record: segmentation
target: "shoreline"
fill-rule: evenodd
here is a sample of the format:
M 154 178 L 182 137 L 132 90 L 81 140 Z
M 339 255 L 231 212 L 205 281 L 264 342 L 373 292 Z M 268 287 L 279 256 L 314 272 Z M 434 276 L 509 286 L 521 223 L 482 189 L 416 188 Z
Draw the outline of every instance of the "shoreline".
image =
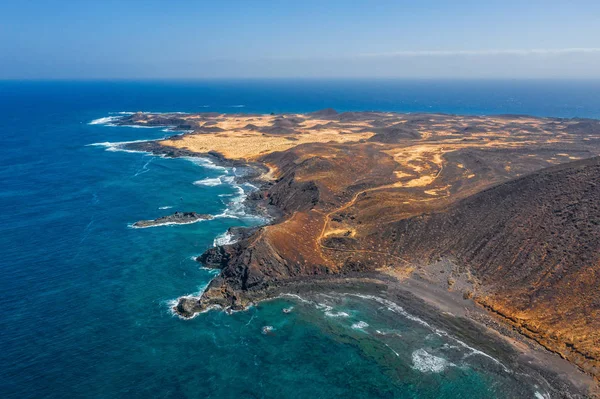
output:
M 275 283 L 270 287 L 248 293 L 248 304 L 253 304 L 274 298 L 275 293 L 284 294 L 294 294 L 284 290 L 290 290 L 297 292 L 313 292 L 325 289 L 339 291 L 344 284 L 348 290 L 348 282 L 359 283 L 357 289 L 364 288 L 366 284 L 386 285 L 385 298 L 409 307 L 416 313 L 436 323 L 443 321 L 443 326 L 465 338 L 482 343 L 471 331 L 472 327 L 458 326 L 465 321 L 492 336 L 485 338 L 496 344 L 501 342 L 510 346 L 511 352 L 497 351 L 512 363 L 531 368 L 540 374 L 545 381 L 549 380 L 550 386 L 561 397 L 600 397 L 600 392 L 592 377 L 586 374 L 576 366 L 516 330 L 470 299 L 464 299 L 460 292 L 450 292 L 434 283 L 412 277 L 401 280 L 390 276 L 377 273 L 369 276 L 363 273 L 356 277 L 331 276 L 319 277 L 312 276 Z M 177 158 L 182 157 L 204 157 L 219 166 L 244 168 L 251 173 L 235 177 L 234 181 L 240 184 L 248 182 L 257 186 L 259 190 L 267 190 L 270 186 L 269 181 L 264 179 L 270 172 L 269 166 L 256 162 L 246 162 L 228 159 L 216 152 L 201 154 L 188 150 L 165 146 L 160 144 L 165 139 L 158 139 L 140 142 L 124 143 L 123 148 L 127 150 L 148 152 L 157 156 Z M 243 205 L 252 212 L 259 212 L 260 216 L 268 215 L 271 221 L 258 227 L 276 223 L 282 219 L 283 213 L 275 207 L 265 207 L 264 201 L 246 193 Z M 188 318 L 178 308 L 182 299 L 192 299 L 188 296 L 178 298 L 178 303 L 173 309 L 181 318 Z M 213 304 L 205 310 L 214 309 L 218 304 Z M 428 315 L 426 310 L 433 311 L 434 316 Z M 204 312 L 195 312 L 193 317 Z M 204 290 L 196 300 L 203 296 Z
M 400 291 L 407 292 L 436 309 L 443 315 L 455 319 L 456 325 L 460 324 L 465 320 L 479 327 L 490 334 L 491 341 L 504 342 L 510 346 L 516 357 L 512 360 L 523 367 L 535 370 L 547 381 L 552 389 L 559 390 L 554 394 L 563 395 L 573 393 L 584 396 L 600 397 L 600 390 L 592 377 L 584 373 L 580 368 L 533 340 L 518 332 L 497 318 L 483 307 L 471 299 L 465 299 L 461 292 L 450 291 L 417 275 L 401 281 L 392 277 L 390 283 L 392 295 Z M 506 351 L 497 351 L 496 356 L 502 357 Z M 469 334 L 476 341 L 475 335 Z M 469 338 L 463 335 L 461 339 Z
M 195 313 L 191 318 L 212 310 L 218 310 L 228 313 L 246 310 L 261 303 L 283 298 L 293 298 L 304 301 L 306 296 L 324 294 L 350 295 L 367 300 L 374 300 L 385 306 L 393 305 L 401 308 L 395 313 L 402 312 L 402 317 L 408 317 L 431 328 L 433 332 L 448 336 L 474 351 L 499 363 L 507 372 L 524 374 L 544 386 L 544 390 L 551 392 L 551 397 L 570 398 L 600 398 L 600 390 L 593 378 L 568 361 L 534 341 L 498 322 L 483 308 L 470 299 L 464 299 L 460 293 L 448 291 L 434 283 L 418 278 L 411 277 L 401 280 L 391 276 L 379 273 L 339 276 L 306 277 L 284 282 L 260 293 L 244 309 L 229 311 L 218 305 L 211 305 L 201 312 Z M 183 319 L 189 319 L 179 315 Z
M 236 168 L 237 172 L 240 168 L 244 171 L 241 175 L 235 174 L 231 183 L 237 185 L 250 184 L 257 188 L 252 192 L 246 193 L 242 204 L 249 210 L 248 214 L 253 214 L 258 217 L 264 218 L 269 222 L 260 225 L 260 227 L 275 223 L 281 220 L 283 216 L 282 212 L 273 206 L 268 206 L 261 200 L 253 197 L 252 193 L 256 191 L 266 191 L 272 184 L 272 176 L 273 170 L 267 165 L 257 162 L 250 162 L 228 159 L 216 152 L 198 153 L 188 150 L 165 146 L 159 143 L 165 139 L 157 139 L 153 140 L 148 140 L 132 142 L 126 142 L 122 144 L 122 149 L 125 151 L 145 152 L 154 156 L 170 158 L 198 158 L 207 160 L 219 168 Z

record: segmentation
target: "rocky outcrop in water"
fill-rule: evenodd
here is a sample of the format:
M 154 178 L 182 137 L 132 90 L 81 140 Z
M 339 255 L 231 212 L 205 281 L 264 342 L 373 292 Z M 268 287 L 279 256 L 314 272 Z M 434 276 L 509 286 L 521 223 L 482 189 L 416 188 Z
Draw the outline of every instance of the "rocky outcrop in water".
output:
M 199 214 L 195 212 L 175 212 L 174 214 L 162 217 L 152 220 L 142 220 L 134 223 L 132 226 L 138 228 L 143 228 L 163 225 L 176 224 L 187 224 L 192 223 L 203 220 L 208 220 L 213 219 L 213 216 L 208 214 Z

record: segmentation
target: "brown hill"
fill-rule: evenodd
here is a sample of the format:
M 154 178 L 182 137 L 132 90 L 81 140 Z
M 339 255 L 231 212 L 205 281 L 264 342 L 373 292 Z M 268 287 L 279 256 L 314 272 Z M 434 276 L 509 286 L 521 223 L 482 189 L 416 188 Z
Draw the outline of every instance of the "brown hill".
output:
M 466 267 L 482 284 L 477 300 L 515 325 L 519 330 L 596 375 L 600 373 L 600 262 L 600 157 L 595 157 L 546 169 L 486 190 L 463 200 L 443 211 L 410 218 L 391 224 L 372 238 L 386 242 L 391 249 L 390 253 L 412 260 L 451 256 L 459 264 Z

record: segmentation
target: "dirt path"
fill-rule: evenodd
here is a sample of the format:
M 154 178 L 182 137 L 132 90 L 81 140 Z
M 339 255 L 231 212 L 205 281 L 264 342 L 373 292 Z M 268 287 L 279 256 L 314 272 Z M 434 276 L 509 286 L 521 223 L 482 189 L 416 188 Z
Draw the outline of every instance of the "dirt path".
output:
M 354 205 L 360 196 L 365 193 L 375 191 L 387 189 L 392 188 L 399 188 L 403 186 L 403 183 L 396 182 L 384 186 L 374 187 L 360 191 L 353 196 L 353 198 L 342 206 L 324 215 L 325 217 L 324 224 L 322 229 L 318 237 L 317 236 L 317 241 L 322 247 L 327 248 L 320 244 L 323 238 L 325 237 L 327 229 L 328 229 L 329 221 L 332 215 L 343 211 Z M 439 165 L 439 169 L 436 173 L 432 181 L 426 185 L 431 185 L 441 174 L 444 168 L 443 162 Z

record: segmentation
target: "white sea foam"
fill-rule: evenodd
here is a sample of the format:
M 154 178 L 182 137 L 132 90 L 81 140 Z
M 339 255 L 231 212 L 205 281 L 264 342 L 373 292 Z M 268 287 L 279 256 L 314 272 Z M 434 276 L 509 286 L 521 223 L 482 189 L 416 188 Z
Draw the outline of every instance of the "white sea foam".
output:
M 346 312 L 342 311 L 334 312 L 333 307 L 325 303 L 319 303 L 309 300 L 303 298 L 295 294 L 287 294 L 282 294 L 275 298 L 288 297 L 293 298 L 301 302 L 314 305 L 316 309 L 323 311 L 324 315 L 328 317 L 339 318 L 345 318 L 351 316 Z M 361 322 L 355 324 L 363 326 L 362 328 L 369 326 L 365 322 L 359 321 Z M 322 294 L 323 296 L 327 295 Z M 359 323 L 365 323 L 363 324 Z
M 455 349 L 460 349 L 460 347 L 455 345 L 450 345 L 447 343 L 446 343 L 441 347 L 444 349 L 450 350 Z
M 225 173 L 218 177 L 214 178 L 207 178 L 196 181 L 192 184 L 203 186 L 208 186 L 229 185 L 238 192 L 234 194 L 219 194 L 218 197 L 231 197 L 231 200 L 225 204 L 226 208 L 221 214 L 212 215 L 216 218 L 230 218 L 239 219 L 241 218 L 259 220 L 265 222 L 265 217 L 246 213 L 246 209 L 244 202 L 246 195 L 246 191 L 254 191 L 256 187 L 247 183 L 239 184 L 235 183 L 236 167 L 228 168 L 217 165 L 209 159 L 198 157 L 183 157 L 186 159 L 202 167 L 212 169 L 224 171 Z
M 147 151 L 131 150 L 123 148 L 124 145 L 135 143 L 148 142 L 154 140 L 133 140 L 135 141 L 112 142 L 103 142 L 88 144 L 87 146 L 105 147 L 106 151 L 115 152 L 120 151 L 118 152 L 141 153 L 148 153 Z
M 293 298 L 299 301 L 304 303 L 308 303 L 312 304 L 313 302 L 309 300 L 305 299 L 300 296 L 296 294 L 284 293 L 274 298 L 287 297 Z
M 194 313 L 191 317 L 184 317 L 177 313 L 174 309 L 177 305 L 179 301 L 179 299 L 184 298 L 189 298 L 192 296 L 183 296 L 176 299 L 170 300 L 165 301 L 168 308 L 169 312 L 173 317 L 177 317 L 183 320 L 190 320 L 195 318 L 200 315 L 216 309 L 223 309 L 220 305 L 213 304 L 208 306 L 203 310 L 199 312 Z
M 102 125 L 114 127 L 119 127 L 142 128 L 155 128 L 159 126 L 150 126 L 134 124 L 129 124 L 125 125 L 121 124 L 117 125 L 112 123 L 121 119 L 126 115 L 131 115 L 131 113 L 121 113 L 121 112 L 117 114 L 121 116 L 111 116 L 99 118 L 91 121 L 87 124 L 92 125 Z
M 199 299 L 210 285 L 211 279 L 205 284 L 199 287 L 197 293 L 190 294 L 181 296 L 176 299 L 173 299 L 165 301 L 172 316 L 178 316 L 180 319 L 187 320 L 197 317 L 200 314 L 205 313 L 211 310 L 215 309 L 219 309 L 222 307 L 218 305 L 211 305 L 206 308 L 202 311 L 194 314 L 190 317 L 183 317 L 175 312 L 174 309 L 178 303 L 180 299 L 186 298 L 189 299 Z
M 331 311 L 333 308 L 332 306 L 322 303 L 318 303 L 314 306 L 318 309 L 323 310 L 327 312 L 327 311 Z
M 200 180 L 196 181 L 193 183 L 194 185 L 209 186 L 216 186 L 224 184 L 234 185 L 237 189 L 238 185 L 234 184 L 235 176 L 231 176 L 223 175 L 215 178 L 207 178 Z M 239 194 L 239 189 L 238 192 Z
M 175 114 L 179 114 L 183 115 L 188 114 L 187 112 L 175 111 L 169 112 L 165 112 L 145 111 L 138 111 L 134 112 L 128 111 L 123 111 L 115 113 L 121 115 L 126 115 L 143 114 L 162 115 Z
M 538 399 L 550 399 L 550 395 L 541 393 L 538 391 L 537 390 L 534 394 L 535 398 Z
M 220 273 L 220 270 L 218 269 L 211 268 L 202 266 L 200 269 L 206 271 L 211 274 L 216 275 Z
M 237 195 L 235 194 L 233 195 L 231 200 L 227 203 L 227 208 L 221 213 L 214 216 L 220 218 L 233 218 L 237 219 L 242 218 L 246 218 L 265 219 L 256 215 L 248 215 L 245 211 L 245 207 L 243 203 L 246 196 L 245 192 L 241 186 L 236 184 L 232 184 L 232 187 L 237 190 Z
M 229 107 L 234 108 L 242 108 L 246 106 L 242 104 L 238 105 L 232 105 Z
M 135 128 L 146 129 L 151 129 L 159 127 L 160 126 L 155 126 L 137 125 L 116 125 L 114 126 L 125 127 Z
M 219 197 L 233 197 L 226 205 L 226 209 L 221 213 L 213 216 L 216 218 L 233 218 L 237 219 L 242 218 L 250 218 L 264 220 L 264 218 L 254 215 L 248 215 L 245 211 L 245 207 L 243 203 L 246 197 L 246 193 L 244 189 L 241 185 L 235 183 L 235 176 L 228 173 L 235 173 L 235 168 L 230 169 L 217 165 L 209 159 L 196 157 L 185 157 L 190 161 L 202 167 L 217 170 L 225 171 L 227 173 L 215 178 L 207 178 L 195 181 L 193 184 L 201 186 L 205 186 L 212 187 L 220 185 L 230 185 L 238 192 L 234 194 L 219 194 Z
M 220 177 L 216 177 L 218 178 L 207 178 L 200 180 L 196 181 L 193 183 L 194 185 L 205 186 L 217 186 L 222 184 L 224 182 L 222 182 Z
M 408 319 L 416 322 L 426 327 L 431 330 L 436 334 L 451 339 L 460 345 L 460 346 L 469 351 L 464 357 L 465 358 L 474 355 L 478 355 L 489 359 L 502 367 L 505 372 L 509 373 L 511 372 L 503 363 L 491 356 L 468 345 L 444 331 L 433 326 L 421 319 L 408 313 L 400 306 L 393 302 L 386 299 L 370 295 L 352 294 L 346 294 L 366 299 L 373 300 L 386 306 L 388 310 L 389 310 L 402 315 Z
M 185 159 L 195 164 L 205 168 L 217 170 L 225 171 L 228 169 L 225 167 L 216 165 L 216 164 L 209 159 L 201 157 L 183 157 L 183 159 Z
M 168 127 L 160 126 L 148 126 L 151 127 L 162 127 L 164 128 L 160 130 L 166 133 L 170 133 L 169 137 L 177 136 L 181 136 L 187 133 L 192 133 L 194 132 L 193 128 L 192 130 L 181 130 L 179 129 L 175 126 L 166 126 Z
M 166 305 L 169 312 L 172 316 L 179 316 L 174 310 L 178 302 L 178 299 L 172 299 L 168 300 L 165 300 L 160 303 Z
M 213 242 L 213 246 L 217 246 L 230 245 L 235 243 L 234 237 L 231 233 L 227 232 L 221 234 L 216 237 Z
M 362 330 L 370 326 L 369 325 L 369 324 L 363 321 L 359 321 L 356 323 L 352 324 L 351 328 L 355 329 Z
M 177 132 L 180 134 L 190 133 L 194 130 L 179 130 L 174 126 L 157 125 L 157 126 L 148 125 L 140 124 L 115 124 L 116 121 L 123 119 L 123 117 L 132 115 L 137 113 L 133 112 L 121 111 L 123 112 L 113 112 L 109 114 L 116 114 L 116 115 L 99 118 L 95 119 L 88 123 L 90 125 L 101 125 L 115 127 L 144 128 L 149 129 L 162 128 L 161 131 L 169 133 Z M 184 112 L 138 112 L 144 114 L 153 114 L 157 115 L 168 114 L 188 114 Z
M 258 190 L 258 187 L 250 183 L 246 182 L 242 184 L 244 185 L 243 186 L 249 190 L 249 191 L 253 191 Z
M 268 326 L 263 326 L 262 330 L 262 334 L 266 335 L 270 333 L 274 330 L 274 328 L 273 326 L 269 326 L 267 325 Z
M 439 373 L 443 371 L 447 368 L 455 365 L 443 358 L 435 356 L 429 353 L 423 349 L 418 349 L 412 353 L 412 360 L 413 364 L 412 368 L 419 371 L 424 373 L 427 372 Z
M 163 210 L 170 209 L 174 207 L 172 206 L 162 206 L 157 209 Z
M 444 331 L 436 328 L 423 320 L 406 312 L 402 307 L 386 299 L 370 295 L 353 294 L 348 293 L 343 295 L 354 296 L 365 299 L 373 300 L 381 304 L 386 306 L 388 310 L 395 312 L 430 329 L 436 334 L 451 339 L 456 342 L 462 347 L 470 351 L 469 355 L 479 355 L 489 359 L 502 367 L 505 372 L 512 373 L 501 362 L 487 354 L 469 346 L 465 343 L 453 337 Z M 449 367 L 457 367 L 455 364 L 443 358 L 433 355 L 422 349 L 418 349 L 412 353 L 413 368 L 422 372 L 433 372 L 438 373 Z M 285 293 L 276 297 L 270 298 L 271 300 L 284 297 L 293 298 L 301 302 L 314 305 L 318 309 L 323 310 L 326 315 L 332 317 L 326 313 L 332 310 L 332 306 L 322 303 L 317 303 L 295 294 Z M 363 330 L 370 325 L 363 321 L 359 321 L 351 325 L 352 329 Z M 535 399 L 546 399 L 546 396 L 538 392 Z M 378 334 L 386 335 L 388 333 L 376 330 Z M 400 355 L 386 344 L 396 356 Z M 455 348 L 455 346 L 444 346 L 444 348 Z M 393 333 L 396 335 L 401 336 L 399 333 Z
M 104 117 L 92 120 L 92 121 L 87 124 L 91 125 L 107 125 L 121 118 L 122 117 L 116 116 L 107 116 L 109 117 Z
M 338 312 L 325 311 L 327 312 L 323 313 L 328 317 L 348 317 L 351 316 L 347 313 L 342 311 Z

